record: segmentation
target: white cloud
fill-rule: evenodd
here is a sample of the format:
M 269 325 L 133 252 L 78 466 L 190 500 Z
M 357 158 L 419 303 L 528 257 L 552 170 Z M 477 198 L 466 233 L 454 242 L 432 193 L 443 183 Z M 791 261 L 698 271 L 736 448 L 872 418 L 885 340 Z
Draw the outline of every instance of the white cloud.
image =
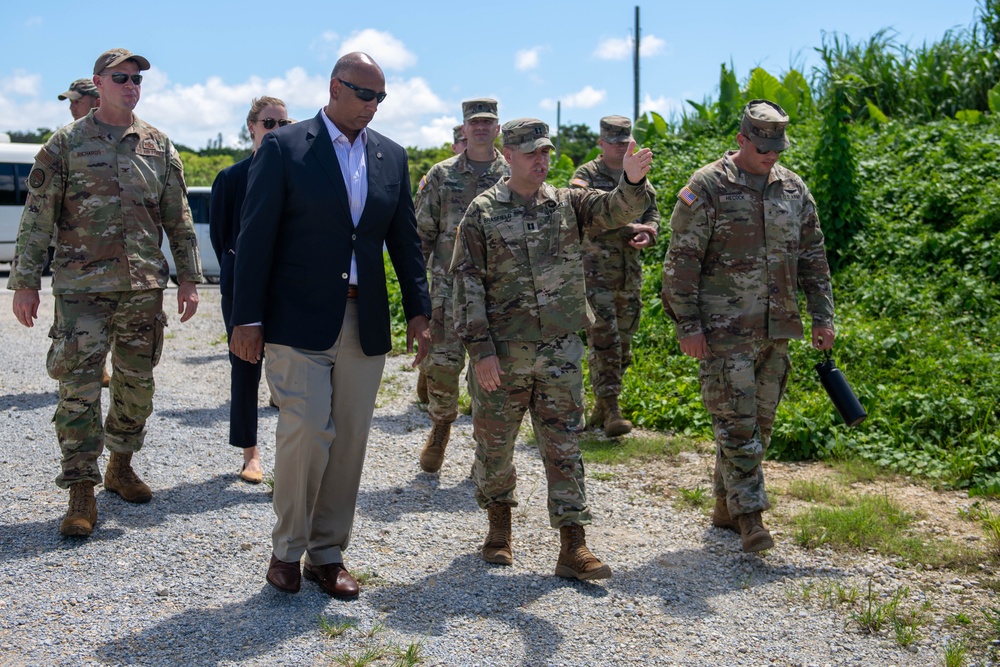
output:
M 269 78 L 253 77 L 237 82 L 228 82 L 216 75 L 190 85 L 173 82 L 166 72 L 155 67 L 144 73 L 142 96 L 136 111 L 138 116 L 165 132 L 173 141 L 195 149 L 203 148 L 221 134 L 224 145 L 235 146 L 252 99 L 264 95 L 276 96 L 286 102 L 290 117 L 300 121 L 313 117 L 329 98 L 329 76 L 328 72 L 312 73 L 301 67 L 292 68 L 280 76 Z M 371 126 L 404 146 L 438 146 L 451 139 L 451 129 L 458 121 L 455 116 L 458 106 L 454 101 L 443 101 L 423 78 L 390 77 L 386 84 L 387 98 L 380 107 Z M 40 75 L 19 70 L 0 74 L 0 132 L 15 130 L 33 130 L 39 127 L 58 128 L 70 122 L 68 103 L 56 101 L 56 93 L 41 93 L 53 85 L 44 86 Z M 59 81 L 58 92 L 63 91 L 67 82 Z
M 26 18 L 24 25 L 28 28 L 39 27 L 43 25 L 43 17 L 37 15 Z
M 454 137 L 453 132 L 453 128 L 461 122 L 456 116 L 440 116 L 432 119 L 418 130 L 423 140 L 415 145 L 428 146 L 439 146 L 446 143 L 451 144 Z
M 562 102 L 562 106 L 569 108 L 591 108 L 606 100 L 607 94 L 605 90 L 596 90 L 592 86 L 588 85 L 578 92 L 562 96 L 558 100 L 549 98 L 544 99 L 539 103 L 543 109 L 551 111 L 557 109 L 557 102 Z
M 445 139 L 438 141 L 439 136 L 432 130 L 429 136 L 434 140 L 430 142 L 424 127 L 429 121 L 425 117 L 432 114 L 441 115 L 453 112 L 454 105 L 445 102 L 432 91 L 428 83 L 422 78 L 417 77 L 410 79 L 399 79 L 391 78 L 386 82 L 387 99 L 381 104 L 372 122 L 372 127 L 403 146 L 419 146 L 423 147 L 440 145 Z M 446 139 L 450 140 L 452 127 L 456 122 L 446 126 Z
M 328 75 L 309 75 L 303 68 L 297 67 L 286 72 L 283 76 L 266 79 L 254 76 L 243 82 L 230 84 L 217 77 L 209 77 L 205 82 L 191 85 L 170 84 L 167 76 L 154 68 L 147 73 L 143 83 L 143 95 L 136 113 L 165 132 L 175 141 L 196 149 L 203 148 L 209 139 L 215 140 L 221 132 L 224 145 L 235 145 L 253 98 L 268 95 L 282 99 L 288 106 L 290 116 L 299 120 L 313 116 L 328 100 Z
M 515 55 L 515 68 L 519 71 L 524 71 L 537 68 L 539 65 L 539 57 L 540 47 L 533 47 L 533 48 L 518 51 Z
M 394 70 L 401 70 L 415 65 L 417 61 L 416 55 L 407 49 L 404 43 L 389 33 L 376 30 L 370 28 L 352 34 L 342 42 L 337 56 L 360 50 L 370 55 L 383 69 Z
M 592 56 L 606 60 L 621 60 L 632 56 L 634 45 L 632 35 L 622 38 L 607 38 L 600 42 L 594 52 Z M 665 41 L 651 34 L 640 38 L 640 56 L 645 57 L 654 56 L 664 52 L 666 45 Z
M 640 113 L 645 113 L 649 111 L 653 111 L 667 118 L 675 114 L 680 114 L 683 109 L 683 102 L 675 99 L 662 96 L 653 99 L 649 94 L 646 94 L 640 104 Z
M 38 74 L 31 74 L 23 70 L 18 69 L 14 71 L 13 75 L 0 78 L 0 94 L 7 94 L 23 96 L 39 96 L 41 89 L 41 76 Z

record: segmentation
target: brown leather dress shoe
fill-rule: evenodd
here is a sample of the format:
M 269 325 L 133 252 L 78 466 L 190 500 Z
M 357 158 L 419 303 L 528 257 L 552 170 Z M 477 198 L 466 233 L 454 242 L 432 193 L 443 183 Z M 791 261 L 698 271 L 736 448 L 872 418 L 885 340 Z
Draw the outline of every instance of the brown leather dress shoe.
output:
M 299 592 L 301 583 L 301 572 L 299 562 L 288 563 L 280 560 L 272 553 L 266 578 L 269 584 L 280 591 L 288 593 L 295 593 Z
M 355 599 L 359 593 L 359 587 L 356 580 L 341 563 L 333 563 L 317 566 L 307 562 L 304 566 L 304 574 L 306 578 L 320 584 L 322 588 L 332 596 L 341 599 Z

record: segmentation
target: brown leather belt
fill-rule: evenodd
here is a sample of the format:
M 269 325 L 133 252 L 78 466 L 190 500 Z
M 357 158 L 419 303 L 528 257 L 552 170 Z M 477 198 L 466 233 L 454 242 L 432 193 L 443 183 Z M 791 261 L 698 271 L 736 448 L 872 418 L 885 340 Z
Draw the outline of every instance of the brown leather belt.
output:
M 348 285 L 347 298 L 357 298 L 358 294 L 358 289 L 356 285 Z

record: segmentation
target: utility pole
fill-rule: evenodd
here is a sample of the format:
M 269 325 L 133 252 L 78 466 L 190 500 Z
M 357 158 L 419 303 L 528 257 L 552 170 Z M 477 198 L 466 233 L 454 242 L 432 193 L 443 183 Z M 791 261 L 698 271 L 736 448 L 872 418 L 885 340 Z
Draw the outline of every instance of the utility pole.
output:
M 640 51 L 640 10 L 639 6 L 635 6 L 635 28 L 634 51 L 634 105 L 633 122 L 637 122 L 639 117 L 640 83 L 640 61 L 639 57 Z

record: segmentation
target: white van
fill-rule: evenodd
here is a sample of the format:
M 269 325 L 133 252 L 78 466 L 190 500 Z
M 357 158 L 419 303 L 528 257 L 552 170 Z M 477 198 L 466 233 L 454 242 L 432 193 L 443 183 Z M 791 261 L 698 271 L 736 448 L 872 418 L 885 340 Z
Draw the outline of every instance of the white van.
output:
M 218 260 L 212 247 L 209 229 L 209 215 L 211 187 L 201 186 L 188 187 L 188 200 L 191 211 L 197 238 L 197 243 L 201 258 L 203 274 L 208 283 L 219 283 L 221 271 Z M 167 259 L 171 278 L 177 284 L 176 267 L 165 235 L 161 245 L 162 251 Z
M 9 143 L 0 143 L 0 263 L 9 263 L 13 260 L 17 235 L 22 212 L 28 192 L 26 182 L 36 155 L 42 146 L 37 144 Z
M 41 148 L 41 144 L 7 143 L 0 142 L 0 263 L 11 263 L 13 259 L 20 220 L 27 195 L 26 180 L 33 164 L 35 156 Z M 210 187 L 190 187 L 187 195 L 191 207 L 206 281 L 218 283 L 221 269 L 211 245 L 208 222 Z M 161 247 L 167 259 L 171 277 L 176 280 L 176 270 L 165 237 Z

